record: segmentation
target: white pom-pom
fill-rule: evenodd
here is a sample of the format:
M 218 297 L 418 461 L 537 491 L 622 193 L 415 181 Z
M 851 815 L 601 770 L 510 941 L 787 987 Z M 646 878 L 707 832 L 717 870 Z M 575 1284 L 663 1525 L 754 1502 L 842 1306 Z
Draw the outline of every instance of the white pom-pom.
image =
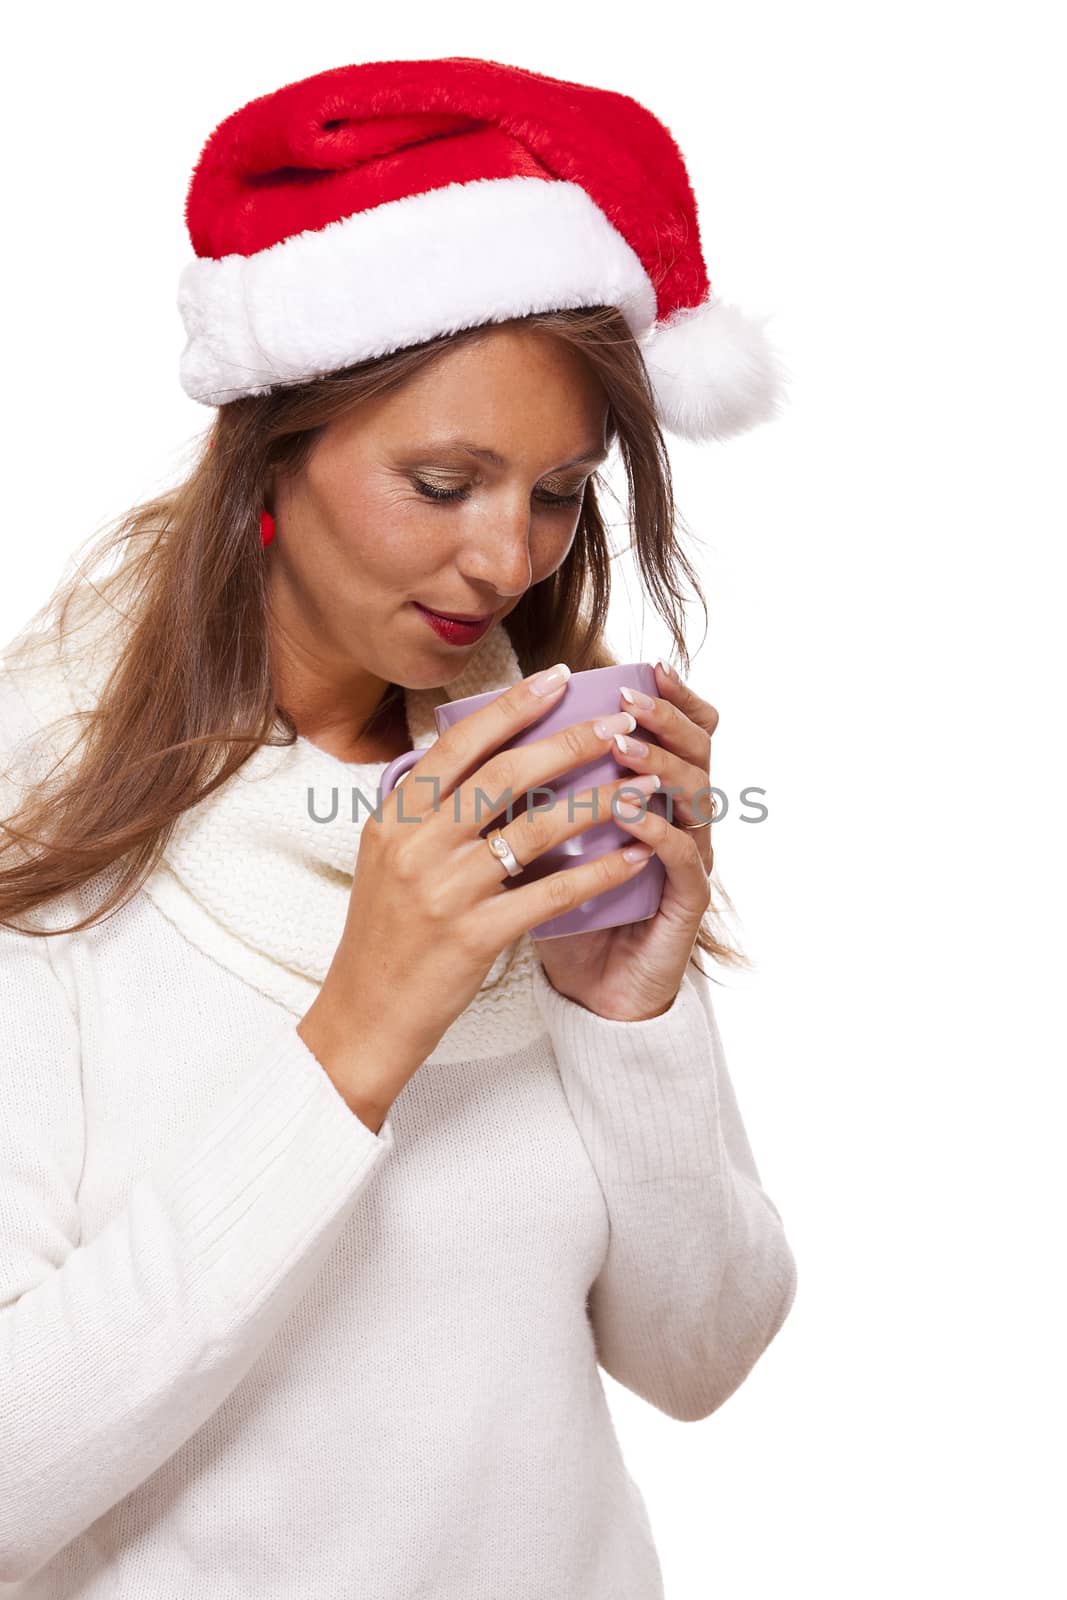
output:
M 733 437 L 779 415 L 786 382 L 786 372 L 763 330 L 767 317 L 756 318 L 714 296 L 699 305 L 682 309 L 652 328 L 641 345 L 662 428 L 695 442 Z

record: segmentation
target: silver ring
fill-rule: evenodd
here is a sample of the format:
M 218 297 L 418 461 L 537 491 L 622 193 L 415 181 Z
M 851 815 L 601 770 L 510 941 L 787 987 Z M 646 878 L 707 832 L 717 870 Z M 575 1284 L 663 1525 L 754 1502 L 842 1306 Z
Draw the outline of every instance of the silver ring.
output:
M 508 876 L 515 877 L 521 874 L 524 869 L 515 856 L 508 841 L 500 828 L 491 831 L 486 837 L 486 842 L 495 857 L 504 864 Z

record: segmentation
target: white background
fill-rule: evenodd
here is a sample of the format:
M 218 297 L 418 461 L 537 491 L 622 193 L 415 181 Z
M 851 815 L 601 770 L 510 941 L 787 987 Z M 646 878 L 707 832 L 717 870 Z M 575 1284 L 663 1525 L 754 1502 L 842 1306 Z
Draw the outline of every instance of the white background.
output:
M 713 286 L 760 313 L 793 372 L 784 419 L 726 446 L 673 447 L 680 506 L 694 537 L 712 618 L 691 682 L 720 709 L 712 776 L 733 800 L 747 783 L 767 789 L 767 822 L 715 826 L 716 858 L 757 970 L 725 979 L 717 1004 L 734 1080 L 765 1185 L 782 1212 L 799 1264 L 799 1295 L 785 1327 L 741 1388 L 712 1419 L 681 1426 L 605 1379 L 628 1462 L 647 1499 L 671 1600 L 1064 1595 L 1063 1514 L 1062 1126 L 1051 1099 L 1063 1072 L 1061 674 L 1064 270 L 1062 60 L 1051 39 L 1052 6 L 810 4 L 604 7 L 202 5 L 47 7 L 8 26 L 0 105 L 5 155 L 3 581 L 0 636 L 10 639 L 92 529 L 174 478 L 186 447 L 213 417 L 179 390 L 176 278 L 190 251 L 181 213 L 191 167 L 216 122 L 253 96 L 345 61 L 474 54 L 631 93 L 667 122 L 688 158 Z M 612 641 L 652 660 L 664 636 L 633 623 L 622 591 Z

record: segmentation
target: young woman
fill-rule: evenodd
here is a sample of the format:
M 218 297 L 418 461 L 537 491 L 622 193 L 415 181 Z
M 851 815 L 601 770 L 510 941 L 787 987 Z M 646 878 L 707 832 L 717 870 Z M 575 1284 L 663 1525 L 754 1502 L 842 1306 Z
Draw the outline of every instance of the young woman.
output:
M 696 580 L 676 539 L 662 425 L 695 438 L 726 437 L 773 414 L 777 371 L 758 327 L 710 295 L 685 167 L 665 127 L 628 97 L 466 59 L 344 66 L 255 100 L 222 123 L 199 156 L 186 207 L 196 257 L 182 276 L 183 387 L 216 412 L 187 481 L 121 520 L 94 571 L 80 568 L 7 651 L 0 686 L 6 829 L 0 860 L 0 1578 L 22 1596 L 365 1596 L 369 1600 L 653 1600 L 663 1589 L 644 1503 L 620 1456 L 597 1365 L 672 1418 L 707 1418 L 739 1386 L 784 1322 L 796 1289 L 794 1258 L 745 1136 L 698 953 L 740 960 L 715 923 L 705 794 L 717 711 L 660 662 L 656 695 L 503 756 L 499 747 L 555 703 L 569 670 L 605 665 L 610 548 L 593 486 L 609 450 L 622 457 L 638 567 L 684 661 L 679 579 Z M 674 788 L 672 820 L 645 811 L 621 823 L 638 845 L 505 892 L 505 870 L 470 815 L 400 790 L 420 826 L 327 799 L 343 785 L 372 799 L 387 762 L 415 743 L 441 791 L 527 789 L 614 748 L 620 773 L 598 800 L 644 777 Z M 659 914 L 641 924 L 534 942 L 530 928 L 638 873 L 653 850 L 667 871 Z M 591 824 L 591 811 L 558 807 L 501 826 L 520 865 Z M 491 687 L 506 693 L 437 739 L 433 706 Z

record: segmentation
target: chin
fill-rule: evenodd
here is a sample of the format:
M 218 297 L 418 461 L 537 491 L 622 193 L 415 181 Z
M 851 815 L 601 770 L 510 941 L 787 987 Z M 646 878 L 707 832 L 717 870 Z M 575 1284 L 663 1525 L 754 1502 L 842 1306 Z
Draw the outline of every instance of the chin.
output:
M 382 676 L 387 676 L 390 682 L 412 691 L 433 689 L 447 684 L 460 675 L 466 664 L 465 659 L 456 659 L 457 653 L 444 644 L 435 650 L 432 644 L 417 656 L 413 652 L 406 654 L 403 659 L 392 667 L 382 671 Z

